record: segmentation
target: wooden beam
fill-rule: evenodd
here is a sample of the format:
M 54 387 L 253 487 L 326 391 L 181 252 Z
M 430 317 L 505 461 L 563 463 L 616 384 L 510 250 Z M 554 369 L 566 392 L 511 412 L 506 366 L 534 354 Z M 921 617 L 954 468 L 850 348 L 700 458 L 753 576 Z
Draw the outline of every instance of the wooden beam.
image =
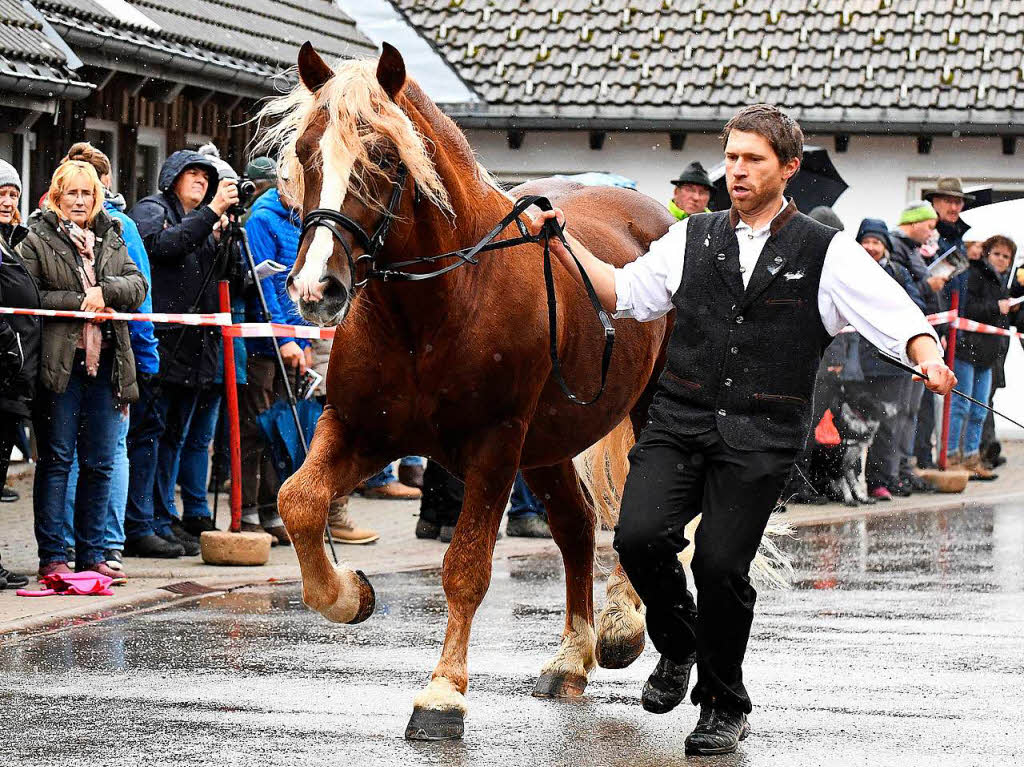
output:
M 850 134 L 836 134 L 834 137 L 835 152 L 840 153 L 845 153 L 848 151 L 850 140 Z
M 589 131 L 589 145 L 591 150 L 600 151 L 603 147 L 607 135 L 605 131 Z
M 1007 135 L 1001 137 L 1002 149 L 1002 155 L 1015 155 L 1016 152 L 1017 136 Z
M 931 153 L 933 142 L 933 137 L 929 136 L 918 136 L 916 141 L 917 145 L 917 153 L 923 155 L 927 155 Z
M 672 131 L 669 133 L 670 143 L 670 147 L 672 151 L 682 151 L 685 145 L 687 134 L 681 131 Z
M 506 132 L 506 139 L 508 147 L 513 150 L 519 150 L 522 146 L 525 136 L 525 131 L 512 129 Z
M 143 95 L 150 100 L 156 103 L 169 104 L 175 101 L 187 85 L 183 83 L 164 80 L 150 80 L 146 86 Z

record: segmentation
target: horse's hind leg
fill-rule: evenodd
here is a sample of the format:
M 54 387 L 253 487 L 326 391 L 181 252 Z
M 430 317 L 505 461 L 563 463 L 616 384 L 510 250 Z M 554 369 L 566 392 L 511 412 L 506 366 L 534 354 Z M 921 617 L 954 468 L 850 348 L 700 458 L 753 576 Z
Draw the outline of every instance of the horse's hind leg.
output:
M 336 412 L 328 407 L 319 419 L 309 453 L 302 465 L 281 487 L 278 497 L 278 508 L 294 546 L 301 570 L 304 603 L 335 623 L 360 623 L 372 614 L 376 602 L 372 586 L 362 573 L 345 568 L 334 568 L 328 561 L 324 547 L 324 533 L 329 503 L 333 498 L 351 491 L 360 479 L 374 470 L 372 466 L 360 465 L 357 459 L 346 460 L 344 440 Z
M 462 737 L 467 706 L 464 695 L 468 686 L 467 654 L 472 620 L 490 584 L 493 551 L 501 518 L 511 490 L 519 455 L 517 444 L 513 454 L 508 444 L 496 444 L 503 435 L 496 435 L 479 450 L 466 449 L 469 454 L 479 456 L 477 464 L 467 471 L 463 508 L 443 563 L 442 582 L 448 604 L 448 621 L 441 657 L 428 686 L 418 694 L 414 702 L 414 711 L 405 731 L 405 738 L 415 740 L 442 740 Z
M 531 489 L 543 499 L 547 509 L 552 535 L 562 554 L 566 579 L 566 615 L 560 648 L 553 658 L 544 665 L 533 693 L 536 697 L 572 697 L 581 695 L 586 688 L 589 672 L 596 666 L 593 606 L 593 575 L 596 516 L 582 494 L 572 461 L 566 461 L 555 466 L 533 469 L 523 473 Z

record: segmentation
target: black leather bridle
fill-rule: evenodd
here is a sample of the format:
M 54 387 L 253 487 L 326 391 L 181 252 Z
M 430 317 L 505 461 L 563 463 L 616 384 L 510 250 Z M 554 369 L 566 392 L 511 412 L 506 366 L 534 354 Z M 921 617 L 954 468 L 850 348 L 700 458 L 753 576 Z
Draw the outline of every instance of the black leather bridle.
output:
M 301 231 L 302 238 L 317 227 L 326 227 L 346 254 L 352 279 L 352 294 L 373 279 L 385 282 L 426 280 L 435 278 L 464 266 L 479 264 L 478 254 L 525 244 L 544 244 L 544 271 L 549 323 L 549 352 L 556 381 L 569 400 L 579 405 L 591 405 L 604 393 L 614 345 L 615 330 L 610 317 L 601 304 L 589 276 L 571 249 L 560 224 L 554 220 L 548 220 L 538 235 L 531 235 L 520 218 L 527 209 L 534 205 L 545 211 L 553 209 L 550 202 L 545 196 L 533 195 L 518 199 L 510 212 L 473 246 L 441 254 L 388 264 L 383 269 L 377 265 L 377 258 L 399 209 L 404 187 L 408 179 L 408 170 L 404 163 L 399 163 L 389 202 L 372 236 L 358 222 L 339 211 L 323 208 L 314 209 L 305 216 Z M 604 336 L 600 388 L 590 400 L 581 400 L 565 382 L 557 349 L 557 308 L 549 244 L 552 237 L 561 240 L 573 259 L 581 275 L 585 290 L 603 328 Z M 407 267 L 433 263 L 446 258 L 458 259 L 453 263 L 429 272 L 408 272 Z M 494 239 L 512 223 L 520 230 L 520 237 L 498 240 Z M 352 249 L 343 234 L 347 231 L 364 250 L 363 254 L 353 259 Z M 357 276 L 357 265 L 366 261 L 367 267 L 362 279 Z

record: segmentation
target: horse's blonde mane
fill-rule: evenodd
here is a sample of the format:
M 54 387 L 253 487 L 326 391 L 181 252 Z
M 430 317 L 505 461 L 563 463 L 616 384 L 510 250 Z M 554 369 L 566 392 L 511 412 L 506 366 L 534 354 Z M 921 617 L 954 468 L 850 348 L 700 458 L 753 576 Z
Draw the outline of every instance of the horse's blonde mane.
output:
M 376 61 L 341 60 L 334 65 L 334 75 L 314 95 L 300 82 L 288 92 L 271 100 L 261 109 L 258 119 L 263 136 L 258 145 L 258 151 L 278 155 L 280 178 L 285 179 L 286 191 L 294 200 L 303 201 L 303 168 L 296 155 L 295 144 L 322 109 L 326 111 L 328 121 L 321 147 L 330 152 L 333 168 L 352 168 L 348 191 L 368 204 L 376 204 L 366 193 L 369 175 L 386 173 L 377 163 L 378 155 L 370 150 L 384 139 L 394 147 L 423 195 L 443 210 L 451 212 L 448 195 L 428 152 L 429 140 L 424 137 L 409 117 L 385 92 L 376 77 Z

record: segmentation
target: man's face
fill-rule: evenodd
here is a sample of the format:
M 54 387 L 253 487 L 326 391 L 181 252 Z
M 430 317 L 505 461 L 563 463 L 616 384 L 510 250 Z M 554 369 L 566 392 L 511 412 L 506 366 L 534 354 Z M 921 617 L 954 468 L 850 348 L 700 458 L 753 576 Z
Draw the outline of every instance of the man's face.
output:
M 862 246 L 876 262 L 880 261 L 885 255 L 886 249 L 884 243 L 878 238 L 871 236 L 865 236 L 861 241 Z
M 992 247 L 988 255 L 988 259 L 990 264 L 998 274 L 1004 274 L 1010 267 L 1012 263 L 1013 257 L 1009 248 L 1005 244 L 999 243 Z
M 701 184 L 686 183 L 675 186 L 673 200 L 677 206 L 688 214 L 692 215 L 703 212 L 707 209 L 711 194 L 711 190 Z
M 209 181 L 206 171 L 197 167 L 188 167 L 178 177 L 175 183 L 174 192 L 185 208 L 195 208 L 202 202 L 207 192 Z
M 928 220 L 902 225 L 903 232 L 911 239 L 919 244 L 927 243 L 931 236 L 932 232 L 936 229 L 937 223 L 937 219 L 928 219 Z
M 767 139 L 756 133 L 731 130 L 725 150 L 725 166 L 727 186 L 732 203 L 740 212 L 752 212 L 771 204 L 782 197 L 786 183 L 799 169 L 800 161 L 794 158 L 783 165 Z
M 936 195 L 930 200 L 938 215 L 940 220 L 950 224 L 956 223 L 959 218 L 964 206 L 964 200 L 959 197 L 947 195 Z

